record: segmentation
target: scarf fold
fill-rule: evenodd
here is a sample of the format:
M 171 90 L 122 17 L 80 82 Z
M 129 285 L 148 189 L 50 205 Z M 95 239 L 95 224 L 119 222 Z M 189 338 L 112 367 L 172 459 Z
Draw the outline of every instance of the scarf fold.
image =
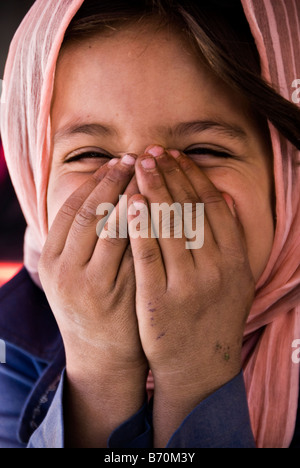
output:
M 299 391 L 299 365 L 292 363 L 293 341 L 300 338 L 300 270 L 299 266 L 300 238 L 300 169 L 293 166 L 294 148 L 270 125 L 274 156 L 274 171 L 277 205 L 277 226 L 273 249 L 268 265 L 257 286 L 256 298 L 246 326 L 244 341 L 244 373 L 253 432 L 258 447 L 289 447 L 294 433 Z M 28 226 L 24 246 L 24 263 L 33 279 L 40 287 L 37 264 L 48 233 L 46 200 L 50 165 L 50 138 L 51 132 L 50 111 L 56 64 L 66 29 L 84 0 L 36 0 L 20 26 L 11 44 L 4 76 L 5 94 L 1 108 L 1 132 L 9 172 Z M 290 100 L 293 92 L 292 82 L 300 76 L 300 0 L 241 0 L 260 54 L 263 76 L 270 83 L 286 98 Z
M 270 125 L 270 129 L 274 156 L 274 170 L 277 208 L 277 226 L 272 253 L 266 269 L 259 282 L 255 301 L 246 326 L 244 350 L 244 373 L 252 424 L 257 446 L 269 448 L 275 447 L 282 448 L 289 447 L 294 434 L 298 403 L 299 387 L 299 366 L 292 361 L 292 342 L 300 337 L 300 168 L 295 166 L 295 148 L 281 136 L 277 130 Z M 261 60 L 263 77 L 286 99 L 291 100 L 293 91 L 292 83 L 300 76 L 300 0 L 242 0 L 243 7 L 254 37 Z

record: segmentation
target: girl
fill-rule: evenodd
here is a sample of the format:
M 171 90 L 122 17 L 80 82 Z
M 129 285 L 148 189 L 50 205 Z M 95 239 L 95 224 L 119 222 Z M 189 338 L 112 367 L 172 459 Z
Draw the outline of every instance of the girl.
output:
M 299 366 L 292 357 L 296 340 L 300 337 L 299 288 L 299 109 L 291 103 L 292 83 L 299 75 L 299 26 L 300 6 L 297 0 L 244 0 L 199 2 L 147 1 L 37 0 L 19 28 L 11 47 L 5 73 L 5 103 L 2 110 L 2 133 L 9 170 L 28 224 L 25 242 L 25 269 L 1 290 L 0 332 L 7 345 L 7 364 L 1 366 L 0 394 L 1 440 L 2 447 L 279 447 L 300 446 L 298 405 L 299 391 Z M 197 203 L 205 203 L 203 248 L 187 249 L 185 236 L 151 237 L 146 229 L 137 236 L 131 225 L 151 226 L 150 208 L 156 203 L 192 205 L 194 225 Z M 99 207 L 108 202 L 116 207 L 111 216 L 125 213 L 119 195 L 127 196 L 129 235 L 113 237 L 110 231 L 97 232 Z M 147 404 L 145 388 L 155 397 Z

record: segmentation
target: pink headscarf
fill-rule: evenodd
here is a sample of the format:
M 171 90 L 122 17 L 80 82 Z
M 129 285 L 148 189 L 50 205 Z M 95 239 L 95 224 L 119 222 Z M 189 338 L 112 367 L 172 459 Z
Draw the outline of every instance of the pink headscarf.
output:
M 299 390 L 299 366 L 292 362 L 292 342 L 300 337 L 300 272 L 299 263 L 300 241 L 300 181 L 299 170 L 292 166 L 296 150 L 270 125 L 274 154 L 274 167 L 277 202 L 277 226 L 275 240 L 270 260 L 264 273 L 257 286 L 257 295 L 246 327 L 244 349 L 244 372 L 252 425 L 258 447 L 289 447 L 294 432 Z M 64 34 L 71 20 L 82 4 L 84 0 L 37 0 L 17 31 L 11 45 L 5 72 L 5 102 L 1 110 L 3 142 L 8 166 L 15 189 L 28 224 L 25 240 L 25 265 L 36 283 L 40 285 L 36 266 L 48 233 L 46 201 L 50 162 L 50 111 L 56 64 Z M 241 0 L 260 54 L 264 78 L 275 86 L 286 99 L 291 99 L 293 81 L 300 77 L 300 0 Z

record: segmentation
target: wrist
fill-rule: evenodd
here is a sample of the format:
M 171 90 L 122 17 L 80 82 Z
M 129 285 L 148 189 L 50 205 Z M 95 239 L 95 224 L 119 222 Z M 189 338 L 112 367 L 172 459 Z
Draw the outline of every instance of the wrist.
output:
M 86 391 L 91 395 L 101 393 L 104 397 L 113 398 L 113 395 L 122 395 L 122 399 L 128 394 L 136 396 L 140 394 L 144 397 L 146 383 L 148 371 L 148 365 L 146 361 L 138 361 L 124 364 L 115 360 L 112 356 L 100 357 L 96 355 L 89 355 L 88 358 L 75 359 L 67 354 L 66 361 L 66 372 L 68 380 L 79 389 Z
M 145 402 L 146 394 L 145 390 L 147 374 L 147 369 L 141 368 L 124 372 L 115 372 L 105 365 L 92 374 L 77 368 L 67 366 L 66 373 L 65 409 L 67 442 L 70 447 L 95 448 L 107 447 L 107 441 L 114 430 L 139 411 Z
M 207 356 L 200 354 L 204 358 L 200 361 L 195 361 L 195 359 L 186 359 L 181 367 L 180 363 L 173 369 L 171 365 L 167 368 L 162 367 L 152 368 L 152 372 L 155 380 L 155 393 L 156 397 L 167 398 L 176 405 L 196 406 L 210 395 L 236 377 L 240 372 L 242 368 L 241 349 L 234 352 L 228 352 L 227 348 L 219 349 L 219 345 L 217 350 L 206 360 Z
M 89 380 L 91 377 L 100 380 L 104 377 L 110 380 L 118 380 L 113 376 L 117 376 L 121 380 L 141 377 L 148 372 L 148 364 L 144 354 L 142 348 L 133 344 L 128 352 L 117 344 L 109 346 L 101 340 L 96 340 L 81 338 L 75 335 L 68 333 L 63 336 L 68 374 L 73 376 L 81 380 Z
M 198 382 L 197 380 L 192 384 L 185 383 L 180 386 L 172 380 L 172 384 L 167 378 L 162 381 L 156 379 L 155 384 L 155 389 L 153 413 L 154 443 L 154 448 L 161 448 L 165 447 L 172 436 L 181 425 L 186 418 L 207 398 L 236 377 L 240 371 L 229 373 L 223 378 L 210 378 L 205 381 Z

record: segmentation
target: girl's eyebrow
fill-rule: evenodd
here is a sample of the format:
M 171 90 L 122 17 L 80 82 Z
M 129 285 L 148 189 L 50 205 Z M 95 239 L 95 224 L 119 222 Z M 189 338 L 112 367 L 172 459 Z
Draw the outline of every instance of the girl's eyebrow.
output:
M 180 122 L 173 127 L 167 126 L 160 126 L 155 129 L 156 134 L 166 134 L 172 137 L 177 137 L 190 136 L 197 133 L 202 133 L 206 131 L 212 131 L 228 137 L 232 139 L 238 139 L 246 142 L 248 139 L 247 133 L 239 126 L 235 124 L 228 123 L 218 119 L 219 120 L 200 120 L 185 122 Z M 56 144 L 63 140 L 79 134 L 83 134 L 98 137 L 118 135 L 117 131 L 113 126 L 96 123 L 77 123 L 65 126 L 57 131 L 54 136 L 54 144 Z
M 197 133 L 202 133 L 209 130 L 218 133 L 222 134 L 233 139 L 248 140 L 247 133 L 240 126 L 226 122 L 220 119 L 214 120 L 199 120 L 188 122 L 182 122 L 176 125 L 175 128 L 168 128 L 168 133 L 172 136 L 187 136 Z
M 71 136 L 75 136 L 79 134 L 84 134 L 92 136 L 110 136 L 116 133 L 116 130 L 112 126 L 108 126 L 97 123 L 79 123 L 75 124 L 68 125 L 60 129 L 55 133 L 54 138 L 54 143 L 58 143 L 62 140 L 70 138 Z

